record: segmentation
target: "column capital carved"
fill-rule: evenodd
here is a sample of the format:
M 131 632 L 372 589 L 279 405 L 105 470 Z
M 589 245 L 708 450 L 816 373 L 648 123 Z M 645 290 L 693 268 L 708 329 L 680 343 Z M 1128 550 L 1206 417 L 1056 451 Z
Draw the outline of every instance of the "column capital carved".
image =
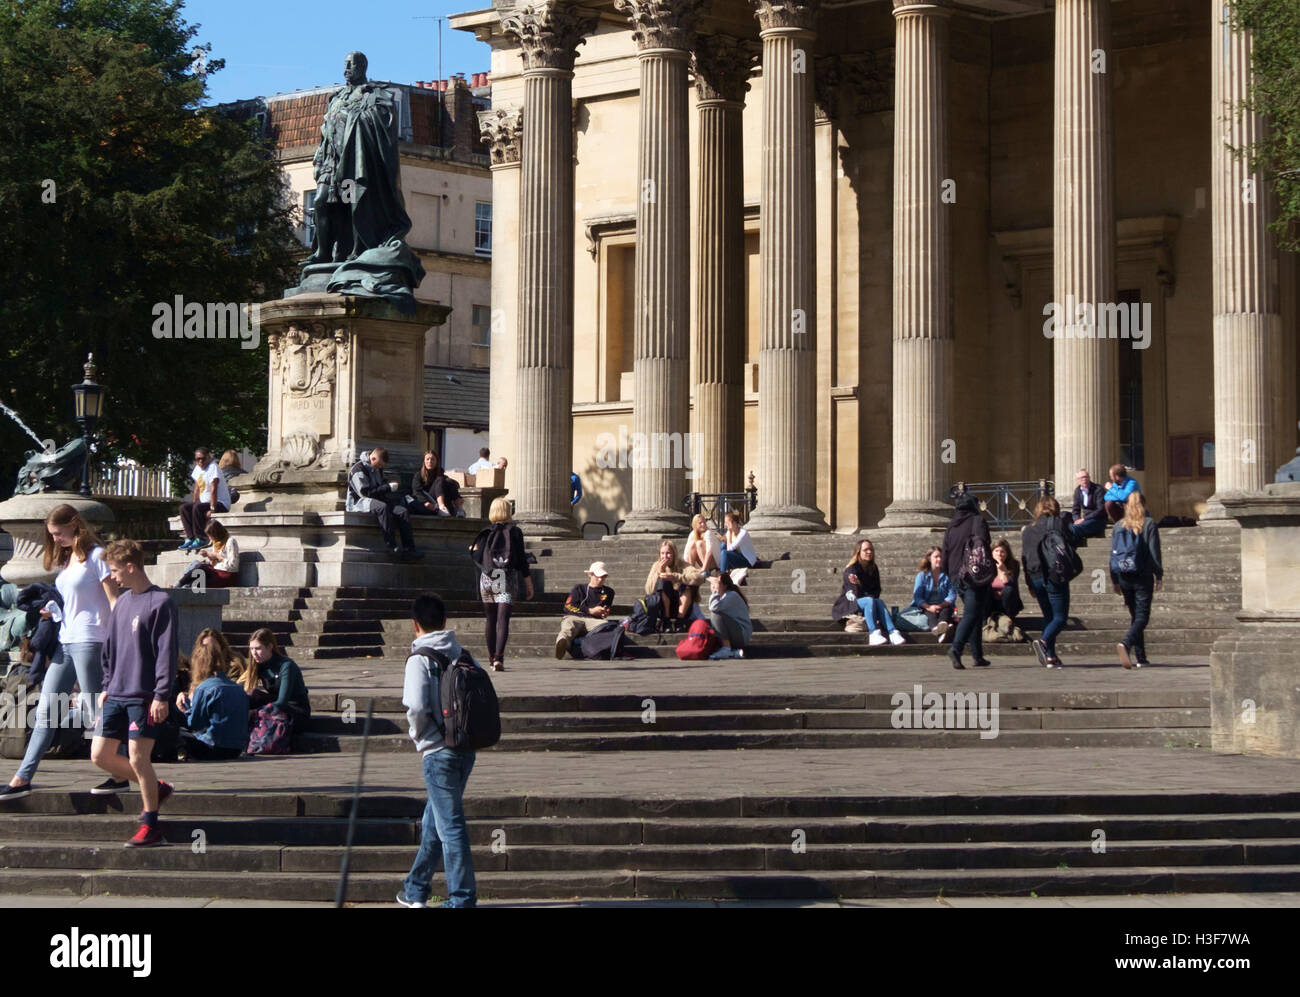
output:
M 742 102 L 750 87 L 749 78 L 755 65 L 756 53 L 750 45 L 732 37 L 721 35 L 705 35 L 698 38 L 692 56 L 692 66 L 699 100 L 718 100 Z
M 597 22 L 596 16 L 579 8 L 560 4 L 554 0 L 541 1 L 517 5 L 501 22 L 504 31 L 516 39 L 522 51 L 524 70 L 551 69 L 572 71 L 578 48 L 595 29 Z
M 947 16 L 953 13 L 951 0 L 892 0 L 893 13 L 895 17 L 904 14 L 910 14 Z
M 492 166 L 519 163 L 523 128 L 523 109 L 515 107 L 496 107 L 479 113 L 478 118 L 482 139 L 489 145 Z
M 615 9 L 626 16 L 632 24 L 632 34 L 639 50 L 664 48 L 689 51 L 694 42 L 694 29 L 698 17 L 710 0 L 614 0 Z
M 749 0 L 755 8 L 755 14 L 763 31 L 784 28 L 792 28 L 810 31 L 814 29 L 820 0 Z
M 834 120 L 892 109 L 894 100 L 894 51 L 892 47 L 858 54 L 821 56 L 814 60 L 814 96 L 820 114 Z

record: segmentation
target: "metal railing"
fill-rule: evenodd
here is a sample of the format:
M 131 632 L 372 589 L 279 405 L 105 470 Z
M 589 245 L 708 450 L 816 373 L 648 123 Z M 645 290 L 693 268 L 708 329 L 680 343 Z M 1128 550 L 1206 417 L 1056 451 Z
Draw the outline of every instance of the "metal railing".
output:
M 112 466 L 92 468 L 91 491 L 93 495 L 124 497 L 169 499 L 174 498 L 167 469 L 145 468 L 133 461 L 123 460 Z
M 739 508 L 747 519 L 757 505 L 757 490 L 752 486 L 747 490 L 736 492 L 703 493 L 697 492 L 690 493 L 683 499 L 683 507 L 689 515 L 703 514 L 712 528 L 721 530 L 723 518 L 728 509 Z
M 1033 507 L 1041 497 L 1054 495 L 1054 483 L 1046 478 L 1033 481 L 1009 482 L 959 482 L 950 489 L 950 497 L 954 499 L 964 493 L 975 497 L 979 503 L 980 509 L 992 528 L 1011 529 L 1029 525 L 1033 520 Z

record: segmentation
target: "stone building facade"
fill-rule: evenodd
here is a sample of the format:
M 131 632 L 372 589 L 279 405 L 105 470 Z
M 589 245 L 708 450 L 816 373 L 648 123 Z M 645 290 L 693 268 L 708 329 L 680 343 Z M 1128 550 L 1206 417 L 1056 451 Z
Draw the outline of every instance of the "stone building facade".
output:
M 868 529 L 939 524 L 952 482 L 1054 480 L 1067 498 L 1077 469 L 1129 463 L 1155 515 L 1223 517 L 1215 495 L 1260 487 L 1296 448 L 1296 258 L 1273 249 L 1267 181 L 1230 153 L 1266 125 L 1236 112 L 1249 84 L 1249 39 L 1225 26 L 1220 0 L 613 0 L 580 4 L 546 0 L 460 13 L 451 22 L 492 45 L 493 109 L 480 117 L 491 149 L 494 213 L 492 450 L 510 456 L 518 518 L 542 531 L 571 529 L 567 472 L 579 471 L 587 494 L 579 519 L 624 520 L 624 532 L 683 530 L 685 493 L 739 491 L 752 470 L 759 493 L 755 529 Z

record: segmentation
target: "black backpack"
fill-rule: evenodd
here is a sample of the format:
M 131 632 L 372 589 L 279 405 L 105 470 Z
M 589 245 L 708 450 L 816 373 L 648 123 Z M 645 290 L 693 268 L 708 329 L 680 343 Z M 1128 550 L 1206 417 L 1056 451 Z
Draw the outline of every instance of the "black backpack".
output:
M 1110 571 L 1117 576 L 1131 578 L 1139 576 L 1147 570 L 1144 538 L 1141 533 L 1135 534 L 1121 523 L 1116 524 L 1113 530 L 1113 543 L 1110 558 Z
M 41 689 L 40 683 L 31 681 L 28 665 L 13 665 L 0 683 L 0 758 L 23 759 L 36 719 L 36 707 Z M 71 710 L 59 728 L 46 758 L 89 758 L 90 740 L 84 736 L 86 732 L 80 724 L 71 723 Z
M 980 536 L 972 534 L 966 541 L 963 548 L 961 565 L 959 569 L 959 578 L 972 585 L 981 586 L 990 584 L 996 576 L 996 566 L 993 561 L 989 547 Z
M 455 663 L 436 651 L 421 649 L 417 652 L 437 668 L 442 712 L 439 723 L 446 746 L 454 749 L 475 751 L 495 745 L 501 739 L 501 729 L 499 703 L 491 680 L 486 671 L 476 665 L 468 651 L 463 649 Z M 435 680 L 433 669 L 429 668 L 430 679 Z
M 475 563 L 484 574 L 491 575 L 497 568 L 505 568 L 509 561 L 510 551 L 511 524 L 500 523 L 481 531 L 470 549 Z
M 1066 541 L 1063 535 L 1057 531 L 1050 531 L 1039 544 L 1039 552 L 1045 578 L 1055 584 L 1066 584 L 1082 572 L 1083 564 L 1076 551 Z
M 636 599 L 632 613 L 623 623 L 623 627 L 626 633 L 643 636 L 656 634 L 661 614 L 661 596 L 656 592 Z

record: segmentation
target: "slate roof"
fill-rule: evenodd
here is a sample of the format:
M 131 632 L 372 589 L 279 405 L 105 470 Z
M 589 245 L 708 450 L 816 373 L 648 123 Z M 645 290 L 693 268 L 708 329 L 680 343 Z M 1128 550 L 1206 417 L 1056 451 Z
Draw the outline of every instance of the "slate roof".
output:
M 485 369 L 471 369 L 426 365 L 424 369 L 424 425 L 429 428 L 454 426 L 483 430 L 488 429 L 489 397 L 489 371 Z M 457 383 L 449 382 L 448 377 L 454 378 Z

